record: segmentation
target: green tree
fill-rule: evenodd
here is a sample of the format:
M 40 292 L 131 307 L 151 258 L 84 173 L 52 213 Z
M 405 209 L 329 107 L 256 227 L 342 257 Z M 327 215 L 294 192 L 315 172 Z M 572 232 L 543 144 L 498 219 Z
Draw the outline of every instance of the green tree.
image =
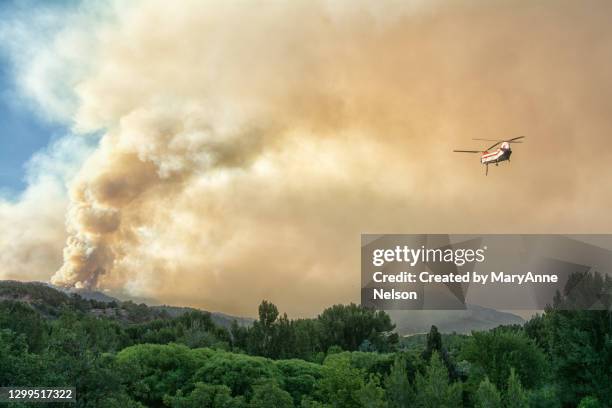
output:
M 230 327 L 231 342 L 233 349 L 245 351 L 247 350 L 248 344 L 249 330 L 247 327 L 239 325 L 239 323 L 235 320 L 233 320 Z
M 318 401 L 314 400 L 309 397 L 303 399 L 301 403 L 300 408 L 332 408 L 331 405 Z
M 168 395 L 164 396 L 164 402 L 172 408 L 241 408 L 245 406 L 244 400 L 240 397 L 236 398 L 232 397 L 229 387 L 222 385 L 213 385 L 197 382 L 192 392 L 187 395 L 183 395 L 182 391 L 178 391 L 176 396 L 173 397 Z
M 296 406 L 300 405 L 303 399 L 314 394 L 317 382 L 322 376 L 323 367 L 319 364 L 312 363 L 301 360 L 293 359 L 291 360 L 278 360 L 274 362 L 280 373 L 282 379 L 283 389 L 290 393 Z
M 64 383 L 73 384 L 77 390 L 79 406 L 93 408 L 103 406 L 115 406 L 122 401 L 127 406 L 135 407 L 141 405 L 130 398 L 117 372 L 114 356 L 110 354 L 97 355 L 89 351 L 77 359 L 68 358 L 67 362 L 59 356 L 55 355 L 55 361 L 51 363 L 54 371 L 63 372 Z M 61 379 L 55 379 L 54 382 L 58 383 Z
M 578 408 L 601 408 L 602 406 L 597 399 L 597 398 L 590 396 L 588 396 L 583 398 L 580 402 L 578 406 Z
M 47 367 L 44 360 L 37 355 L 28 352 L 28 347 L 26 338 L 24 334 L 19 334 L 7 329 L 0 329 L 0 385 L 5 386 L 11 385 L 26 386 L 33 386 L 42 384 L 46 385 Z
M 162 406 L 165 395 L 175 395 L 181 388 L 190 383 L 196 369 L 204 363 L 206 356 L 198 353 L 183 345 L 172 344 L 168 345 L 159 345 L 147 344 L 132 346 L 127 348 L 118 353 L 116 358 L 118 374 L 122 376 L 128 392 L 133 398 L 147 406 Z
M 610 290 L 612 289 L 612 278 L 608 274 L 604 275 L 599 272 L 589 270 L 584 272 L 579 272 L 573 273 L 569 276 L 562 293 L 557 292 L 553 305 L 555 310 L 579 310 L 600 309 L 609 311 L 612 305 L 612 299 Z M 593 308 L 594 304 L 598 307 Z
M 273 303 L 263 300 L 259 307 L 259 319 L 253 323 L 250 333 L 248 347 L 249 352 L 253 354 L 269 357 L 275 357 L 279 351 L 274 347 L 278 345 L 277 338 L 277 327 L 276 323 L 279 313 L 277 308 Z
M 294 343 L 293 356 L 299 358 L 311 361 L 315 361 L 317 354 L 325 351 L 321 345 L 320 339 L 321 335 L 321 326 L 318 320 L 312 319 L 297 319 L 292 322 L 294 333 Z
M 389 374 L 385 379 L 384 383 L 388 402 L 390 408 L 407 408 L 414 404 L 415 394 L 414 390 L 409 381 L 408 374 L 406 368 L 406 359 L 402 356 L 397 356 Z
M 29 305 L 21 302 L 4 300 L 6 301 L 0 301 L 0 328 L 5 329 L 9 329 L 18 334 L 24 334 L 28 346 L 28 350 L 32 352 L 41 352 L 46 346 L 48 326 L 40 314 Z
M 114 393 L 116 394 L 106 396 L 102 399 L 97 402 L 98 405 L 91 405 L 92 408 L 96 407 L 113 408 L 147 408 L 140 403 L 133 400 L 126 394 L 122 393 Z
M 388 407 L 387 403 L 385 399 L 385 391 L 380 386 L 379 380 L 377 376 L 371 376 L 365 384 L 357 393 L 357 398 L 363 408 L 386 408 Z
M 342 355 L 337 358 L 326 360 L 323 372 L 323 377 L 317 382 L 317 393 L 321 401 L 329 404 L 335 408 L 355 408 L 361 406 L 359 391 L 364 387 L 364 374 L 362 370 L 351 367 L 349 359 L 347 355 Z
M 417 392 L 416 399 L 418 406 L 424 408 L 448 408 L 461 406 L 462 396 L 461 384 L 457 383 L 449 384 L 448 372 L 437 352 L 433 352 L 424 376 L 417 372 L 415 388 Z
M 513 367 L 511 367 L 506 390 L 504 394 L 504 408 L 528 408 L 528 402 L 526 393 L 521 384 L 520 380 Z
M 557 394 L 558 394 L 555 386 L 551 385 L 546 385 L 542 387 L 528 392 L 528 406 L 531 408 L 560 408 L 561 404 Z
M 295 328 L 293 322 L 289 320 L 285 312 L 280 318 L 278 318 L 275 324 L 274 337 L 272 341 L 273 345 L 272 347 L 274 351 L 272 358 L 290 358 L 295 356 L 295 341 L 296 343 Z
M 227 329 L 217 326 L 212 320 L 209 312 L 194 311 L 188 311 L 172 319 L 158 319 L 129 326 L 126 330 L 132 344 L 152 343 L 157 344 L 166 344 L 174 342 L 184 344 L 192 348 L 199 347 L 204 347 L 227 348 L 232 341 L 232 337 Z
M 500 408 L 502 407 L 500 394 L 494 384 L 490 382 L 488 378 L 485 378 L 480 384 L 476 393 L 475 398 L 475 408 Z
M 302 358 L 312 361 L 319 359 L 320 353 L 327 351 L 332 347 L 350 351 L 356 350 L 385 352 L 394 350 L 398 340 L 398 334 L 393 332 L 394 326 L 386 313 L 374 311 L 354 304 L 331 306 L 315 319 L 306 319 L 290 320 L 284 313 L 281 317 L 275 305 L 265 300 L 259 305 L 259 317 L 249 329 L 241 328 L 236 324 L 231 327 L 231 339 L 234 347 L 245 350 L 250 354 L 274 358 Z
M 505 389 L 510 372 L 511 367 L 514 367 L 522 383 L 528 388 L 532 388 L 542 383 L 547 368 L 545 356 L 541 349 L 536 345 L 534 341 L 521 332 L 496 330 L 489 332 L 472 332 L 472 338 L 466 345 L 462 353 L 463 357 L 485 373 L 498 389 Z
M 427 361 L 429 360 L 433 352 L 438 352 L 449 373 L 450 379 L 457 379 L 458 375 L 457 369 L 455 365 L 451 360 L 450 356 L 448 352 L 443 346 L 442 337 L 435 325 L 432 325 L 428 334 L 426 338 L 426 344 L 425 349 L 422 354 L 423 359 Z
M 250 408 L 267 408 L 271 407 L 280 408 L 290 408 L 294 407 L 293 400 L 290 394 L 286 391 L 282 389 L 274 382 L 268 381 L 254 386 L 254 393 L 249 405 Z
M 442 339 L 440 334 L 436 326 L 432 325 L 426 339 L 426 347 L 423 356 L 427 361 L 434 351 L 441 353 L 442 349 Z
M 272 360 L 266 358 L 218 351 L 210 351 L 210 355 L 202 360 L 192 378 L 193 381 L 200 381 L 209 384 L 227 385 L 231 390 L 233 396 L 244 395 L 247 399 L 250 398 L 254 386 L 263 381 L 269 381 L 280 383 L 282 379 L 280 371 L 276 366 Z
M 559 397 L 564 405 L 576 406 L 583 397 L 592 396 L 601 401 L 612 401 L 612 329 L 612 313 L 610 309 L 610 293 L 612 293 L 612 279 L 595 272 L 572 274 L 565 287 L 563 294 L 558 295 L 553 309 L 547 310 L 545 314 L 549 331 L 550 349 L 554 379 L 558 386 Z M 593 304 L 594 298 L 607 310 L 564 310 L 580 308 Z
M 550 346 L 549 329 L 547 326 L 546 319 L 544 315 L 537 314 L 524 324 L 524 330 L 527 336 L 533 339 L 540 348 L 547 353 L 550 351 Z
M 347 305 L 335 305 L 324 310 L 317 319 L 320 325 L 321 344 L 324 350 L 335 345 L 340 347 L 344 350 L 351 351 L 358 350 L 364 340 L 368 340 L 370 347 L 377 351 L 392 351 L 399 340 L 397 334 L 392 332 L 395 327 L 388 315 L 382 311 L 376 311 L 353 304 Z

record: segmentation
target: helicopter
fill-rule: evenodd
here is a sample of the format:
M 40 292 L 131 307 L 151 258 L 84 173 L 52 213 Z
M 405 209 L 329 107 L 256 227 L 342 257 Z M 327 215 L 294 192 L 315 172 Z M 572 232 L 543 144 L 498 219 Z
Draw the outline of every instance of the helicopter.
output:
M 453 152 L 468 153 L 481 153 L 481 164 L 485 164 L 486 168 L 485 175 L 488 175 L 488 168 L 489 164 L 495 164 L 497 167 L 501 161 L 510 161 L 510 157 L 512 153 L 512 150 L 510 146 L 511 143 L 523 143 L 519 139 L 525 138 L 525 136 L 519 136 L 514 138 L 505 140 L 484 139 L 476 138 L 472 140 L 487 141 L 494 141 L 495 143 L 484 150 L 453 150 Z M 488 151 L 499 145 L 498 148 L 490 152 Z

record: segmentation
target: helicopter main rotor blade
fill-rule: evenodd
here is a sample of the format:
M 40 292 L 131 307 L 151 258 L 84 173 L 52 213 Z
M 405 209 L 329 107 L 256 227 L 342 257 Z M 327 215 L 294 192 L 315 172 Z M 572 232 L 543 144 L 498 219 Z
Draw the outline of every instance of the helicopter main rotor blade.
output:
M 523 143 L 514 141 L 516 140 L 524 138 L 526 137 L 524 136 L 521 136 L 510 139 L 492 139 L 478 138 L 474 138 L 471 140 L 488 141 L 501 142 L 518 143 Z
M 526 137 L 524 136 L 521 136 L 517 137 L 507 140 L 508 142 L 519 143 L 523 143 L 521 142 L 513 142 L 516 140 L 521 139 Z
M 453 152 L 471 153 L 482 153 L 482 151 L 472 150 L 453 150 Z
M 503 139 L 502 141 L 498 141 L 492 145 L 485 149 L 487 151 L 491 149 L 504 142 Z

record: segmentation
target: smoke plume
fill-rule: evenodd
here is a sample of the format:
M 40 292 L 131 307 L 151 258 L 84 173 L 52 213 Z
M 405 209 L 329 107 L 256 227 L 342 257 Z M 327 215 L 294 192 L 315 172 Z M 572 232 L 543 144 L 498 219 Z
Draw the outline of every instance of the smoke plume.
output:
M 384 2 L 181 2 L 181 7 L 155 0 L 115 8 L 111 18 L 88 28 L 91 50 L 69 64 L 88 67 L 71 86 L 77 102 L 70 118 L 77 132 L 103 132 L 100 143 L 70 180 L 63 263 L 50 280 L 57 285 L 125 290 L 132 294 L 233 313 L 252 314 L 261 298 L 268 298 L 293 315 L 311 314 L 328 304 L 358 300 L 360 232 L 604 232 L 610 229 L 606 173 L 612 156 L 604 146 L 612 130 L 607 107 L 612 96 L 612 29 L 608 20 L 612 6 L 609 2 L 537 1 Z M 476 156 L 454 154 L 452 148 L 481 149 L 473 138 L 508 138 L 526 134 L 525 144 L 515 145 L 512 164 L 493 168 L 487 178 Z

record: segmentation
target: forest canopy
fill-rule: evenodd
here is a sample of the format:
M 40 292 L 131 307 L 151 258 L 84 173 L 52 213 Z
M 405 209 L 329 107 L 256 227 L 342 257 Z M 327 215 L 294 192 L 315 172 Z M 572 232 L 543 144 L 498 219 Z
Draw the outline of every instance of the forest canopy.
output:
M 312 319 L 290 319 L 272 303 L 264 300 L 259 306 L 257 319 L 251 324 L 235 321 L 230 325 L 218 325 L 209 313 L 187 309 L 176 315 L 128 302 L 101 302 L 63 294 L 42 285 L 2 282 L 0 308 L 0 386 L 74 386 L 77 390 L 77 407 L 258 407 L 343 408 L 458 407 L 605 407 L 612 398 L 612 317 L 609 310 L 588 311 L 566 310 L 569 302 L 581 302 L 590 293 L 601 293 L 601 284 L 609 285 L 609 280 L 596 273 L 586 273 L 578 280 L 583 290 L 559 293 L 555 305 L 522 325 L 503 326 L 466 335 L 440 332 L 434 325 L 426 335 L 398 336 L 389 315 L 353 304 L 331 306 Z

